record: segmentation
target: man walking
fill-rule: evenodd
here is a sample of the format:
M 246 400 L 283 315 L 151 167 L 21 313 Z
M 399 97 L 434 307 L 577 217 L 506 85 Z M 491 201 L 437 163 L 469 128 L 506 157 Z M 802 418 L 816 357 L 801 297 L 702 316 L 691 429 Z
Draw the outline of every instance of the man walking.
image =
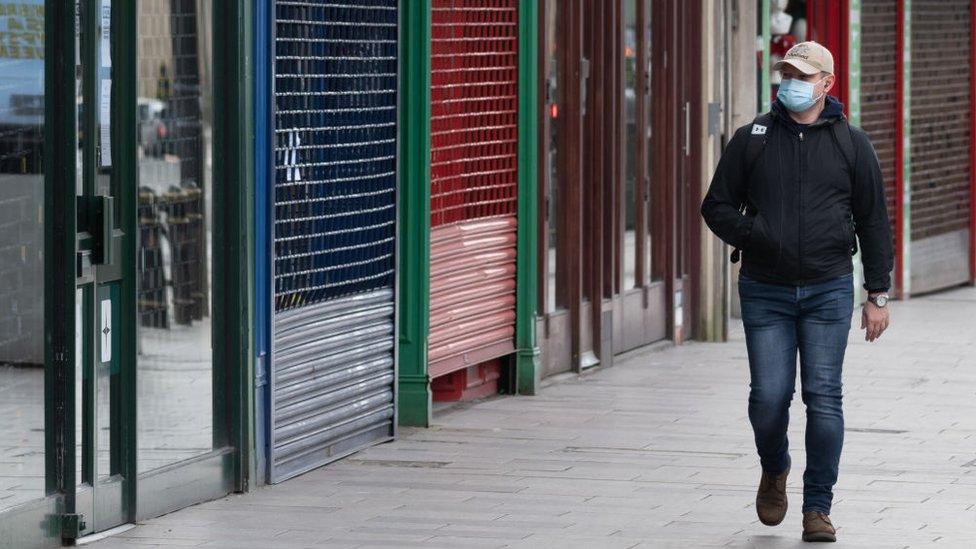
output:
M 711 231 L 734 248 L 732 262 L 742 258 L 739 291 L 750 369 L 749 413 L 762 470 L 756 502 L 758 516 L 765 525 L 778 525 L 787 512 L 786 480 L 791 468 L 787 431 L 799 352 L 802 396 L 807 412 L 805 443 L 807 461 L 803 479 L 803 540 L 808 541 L 835 541 L 837 535 L 829 517 L 844 435 L 842 408 L 842 368 L 853 311 L 853 256 L 860 241 L 868 301 L 863 305 L 861 326 L 868 341 L 875 341 L 888 327 L 887 293 L 893 258 L 891 235 L 879 163 L 866 133 L 847 124 L 840 101 L 826 95 L 835 82 L 832 54 L 816 41 L 796 44 L 775 67 L 784 76 L 771 112 L 758 117 L 754 123 L 738 129 L 722 157 L 700 210 Z

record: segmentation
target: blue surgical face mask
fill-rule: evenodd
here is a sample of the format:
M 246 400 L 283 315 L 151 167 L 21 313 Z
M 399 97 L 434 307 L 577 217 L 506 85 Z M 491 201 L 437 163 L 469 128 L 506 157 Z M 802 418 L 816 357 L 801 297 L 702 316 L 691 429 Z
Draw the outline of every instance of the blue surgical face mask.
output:
M 812 107 L 820 98 L 813 95 L 816 85 L 820 83 L 819 81 L 813 83 L 794 78 L 782 80 L 777 93 L 777 99 L 789 110 L 795 112 L 802 112 Z

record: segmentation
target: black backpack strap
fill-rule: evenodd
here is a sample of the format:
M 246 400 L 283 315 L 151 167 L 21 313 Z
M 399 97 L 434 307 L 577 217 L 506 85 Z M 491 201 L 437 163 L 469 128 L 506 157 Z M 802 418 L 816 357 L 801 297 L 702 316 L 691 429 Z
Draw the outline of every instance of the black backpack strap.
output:
M 746 148 L 746 170 L 747 174 L 751 174 L 767 143 L 769 132 L 772 128 L 773 124 L 773 116 L 771 112 L 767 112 L 759 115 L 755 118 L 751 127 L 750 136 Z
M 831 125 L 831 130 L 835 140 L 848 166 L 852 184 L 855 176 L 856 162 L 856 151 L 853 141 L 853 132 L 846 118 L 842 118 Z M 856 235 L 851 250 L 851 256 L 856 255 L 858 249 Z M 850 221 L 853 232 L 855 230 L 853 218 Z
M 751 175 L 767 143 L 769 133 L 772 129 L 773 125 L 773 116 L 771 112 L 759 114 L 755 119 L 752 124 L 745 152 L 746 171 L 747 177 Z M 741 251 L 736 247 L 731 253 L 730 260 L 733 264 L 739 262 Z M 745 213 L 746 204 L 740 205 L 740 211 Z
M 856 160 L 856 151 L 853 143 L 852 130 L 846 118 L 842 118 L 831 125 L 832 132 L 836 142 L 840 149 L 848 165 L 852 178 L 855 172 Z

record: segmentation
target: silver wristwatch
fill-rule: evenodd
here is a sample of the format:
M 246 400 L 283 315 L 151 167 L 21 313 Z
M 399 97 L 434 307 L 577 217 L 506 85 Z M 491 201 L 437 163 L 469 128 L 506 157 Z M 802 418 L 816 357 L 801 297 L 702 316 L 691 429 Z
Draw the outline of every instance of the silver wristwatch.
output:
M 882 308 L 886 306 L 890 296 L 886 293 L 882 293 L 875 296 L 869 296 L 867 300 L 878 306 L 876 307 Z

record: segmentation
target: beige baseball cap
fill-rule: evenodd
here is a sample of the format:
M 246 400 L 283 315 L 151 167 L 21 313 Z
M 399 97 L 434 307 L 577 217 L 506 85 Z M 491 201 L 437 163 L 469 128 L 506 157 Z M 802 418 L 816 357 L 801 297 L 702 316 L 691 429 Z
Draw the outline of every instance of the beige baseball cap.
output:
M 788 50 L 784 58 L 774 64 L 773 69 L 780 70 L 787 63 L 807 76 L 823 72 L 834 74 L 834 63 L 832 54 L 825 46 L 813 41 L 808 41 L 797 44 Z

